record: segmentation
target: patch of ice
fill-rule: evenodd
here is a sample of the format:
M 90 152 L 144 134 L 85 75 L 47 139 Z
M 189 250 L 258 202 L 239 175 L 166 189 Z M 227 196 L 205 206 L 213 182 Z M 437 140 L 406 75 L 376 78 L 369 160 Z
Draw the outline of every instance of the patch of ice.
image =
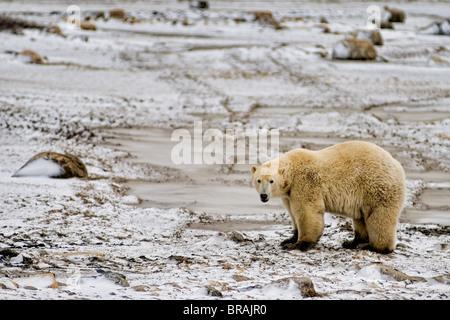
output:
M 133 195 L 130 195 L 122 197 L 122 202 L 125 204 L 134 205 L 132 204 L 137 204 L 139 203 L 139 199 L 135 196 Z
M 88 277 L 86 278 L 80 278 L 75 286 L 70 287 L 71 290 L 82 294 L 100 297 L 100 295 L 109 296 L 110 293 L 116 291 L 123 287 L 104 277 Z

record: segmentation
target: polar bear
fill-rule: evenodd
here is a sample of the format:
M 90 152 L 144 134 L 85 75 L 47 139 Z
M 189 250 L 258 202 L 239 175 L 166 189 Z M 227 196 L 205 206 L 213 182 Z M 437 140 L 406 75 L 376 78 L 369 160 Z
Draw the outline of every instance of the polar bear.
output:
M 343 243 L 343 247 L 352 249 L 357 248 L 369 249 L 381 253 L 392 253 L 395 247 L 397 224 L 404 205 L 405 195 L 405 174 L 401 164 L 386 151 L 373 143 L 358 141 L 349 141 L 317 151 L 302 149 L 294 149 L 275 159 L 258 166 L 252 166 L 252 181 L 263 203 L 272 198 L 280 197 L 292 220 L 294 235 L 280 244 L 285 248 L 305 251 L 313 247 L 318 241 L 324 231 L 324 212 L 344 215 L 353 219 L 354 239 Z

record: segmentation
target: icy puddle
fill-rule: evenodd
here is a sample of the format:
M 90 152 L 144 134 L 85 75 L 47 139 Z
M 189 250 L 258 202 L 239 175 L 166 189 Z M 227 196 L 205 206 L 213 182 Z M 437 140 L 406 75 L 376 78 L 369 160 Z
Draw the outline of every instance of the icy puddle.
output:
M 177 179 L 165 182 L 152 182 L 145 179 L 130 181 L 126 184 L 130 187 L 129 193 L 138 196 L 142 201 L 142 205 L 162 208 L 183 207 L 197 212 L 210 214 L 241 215 L 251 215 L 262 213 L 279 212 L 283 211 L 281 203 L 262 204 L 255 190 L 250 184 L 250 171 L 251 165 L 242 165 L 174 164 L 171 157 L 173 148 L 180 142 L 171 140 L 171 131 L 149 128 L 139 128 L 137 129 L 115 129 L 109 132 L 111 136 L 108 142 L 113 144 L 116 149 L 129 152 L 135 157 L 135 163 L 148 163 L 153 165 L 164 166 L 165 170 L 181 171 L 185 179 Z
M 108 130 L 108 144 L 116 149 L 128 152 L 134 157 L 134 162 L 158 166 L 167 172 L 174 171 L 173 178 L 167 181 L 155 182 L 149 177 L 143 177 L 139 180 L 131 180 L 126 183 L 130 188 L 129 193 L 139 197 L 142 206 L 164 208 L 183 207 L 196 212 L 211 215 L 250 216 L 284 212 L 281 202 L 277 201 L 265 204 L 260 202 L 256 192 L 251 185 L 250 164 L 240 165 L 174 164 L 171 157 L 173 149 L 180 141 L 171 141 L 172 131 L 154 128 L 134 128 L 130 129 L 114 129 Z M 438 223 L 444 225 L 450 225 L 450 189 L 446 188 L 442 189 L 424 189 L 419 198 L 425 209 L 407 208 L 400 221 L 412 223 Z M 211 224 L 206 228 L 225 230 L 260 229 L 277 221 L 269 221 L 262 223 L 258 221 L 234 221 L 229 220 L 220 224 Z M 325 134 L 302 134 L 301 141 L 317 149 L 343 141 L 335 138 L 329 138 Z M 439 172 L 417 173 L 407 172 L 407 178 L 439 183 L 450 181 L 450 174 Z M 298 137 L 289 136 L 280 138 L 280 145 L 292 145 Z
M 410 103 L 406 106 L 393 104 L 388 106 L 384 106 L 372 108 L 367 111 L 380 119 L 384 120 L 393 118 L 399 121 L 418 122 L 429 122 L 438 121 L 450 118 L 450 111 L 449 107 L 450 102 L 450 98 L 442 98 L 435 101 L 416 102 Z

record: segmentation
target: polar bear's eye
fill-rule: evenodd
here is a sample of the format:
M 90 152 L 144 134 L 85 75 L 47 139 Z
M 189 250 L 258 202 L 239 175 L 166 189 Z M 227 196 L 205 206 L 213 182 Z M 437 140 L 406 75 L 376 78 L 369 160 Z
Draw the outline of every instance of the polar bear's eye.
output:
M 261 183 L 261 180 L 257 180 L 258 183 Z
M 274 180 L 272 180 L 268 181 L 272 184 L 274 183 Z

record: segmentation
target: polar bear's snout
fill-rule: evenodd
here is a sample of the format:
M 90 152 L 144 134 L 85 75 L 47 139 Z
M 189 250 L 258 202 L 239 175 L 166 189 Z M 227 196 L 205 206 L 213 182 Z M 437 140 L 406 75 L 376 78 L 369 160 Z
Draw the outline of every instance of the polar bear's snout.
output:
M 268 195 L 265 193 L 261 193 L 260 196 L 261 201 L 263 202 L 267 202 L 269 199 Z

